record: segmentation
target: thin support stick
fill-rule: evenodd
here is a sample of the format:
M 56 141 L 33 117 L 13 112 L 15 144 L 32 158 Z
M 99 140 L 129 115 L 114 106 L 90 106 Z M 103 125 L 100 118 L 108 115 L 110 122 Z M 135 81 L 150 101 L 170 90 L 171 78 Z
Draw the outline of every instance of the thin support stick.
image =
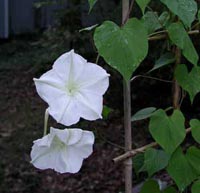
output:
M 132 148 L 132 138 L 131 119 L 131 95 L 130 80 L 126 81 L 125 79 L 124 81 L 124 87 L 123 91 L 124 95 L 124 120 L 125 138 L 125 151 L 127 152 L 131 150 Z M 132 160 L 131 158 L 124 160 L 125 183 L 125 193 L 132 193 Z M 122 26 L 124 25 L 128 18 L 127 16 L 129 13 L 129 0 L 122 0 Z
M 124 118 L 125 136 L 125 151 L 128 152 L 132 149 L 132 137 L 131 120 L 131 96 L 130 85 L 130 81 L 124 81 Z M 132 193 L 132 160 L 131 158 L 124 160 L 125 170 L 125 193 Z
M 133 157 L 137 154 L 140 153 L 145 152 L 145 150 L 151 147 L 155 147 L 159 145 L 155 142 L 153 142 L 151 143 L 136 149 L 134 149 L 119 156 L 113 159 L 114 164 L 115 163 L 118 163 L 127 159 L 131 157 Z M 186 134 L 190 133 L 191 132 L 191 128 L 187 128 L 189 129 L 186 129 Z

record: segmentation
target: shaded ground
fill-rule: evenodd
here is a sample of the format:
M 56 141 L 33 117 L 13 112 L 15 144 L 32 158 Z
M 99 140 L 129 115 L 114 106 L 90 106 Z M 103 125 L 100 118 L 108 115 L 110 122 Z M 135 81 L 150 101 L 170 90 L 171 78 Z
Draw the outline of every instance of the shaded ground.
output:
M 30 152 L 33 140 L 42 137 L 43 129 L 43 114 L 46 107 L 44 103 L 36 93 L 32 78 L 42 73 L 34 71 L 32 67 L 26 65 L 27 61 L 36 56 L 27 51 L 26 44 L 23 44 L 23 49 L 14 48 L 16 42 L 0 45 L 1 56 L 0 67 L 0 141 L 0 193 L 27 193 L 31 192 L 38 193 L 42 193 L 46 192 L 51 193 L 92 193 L 96 192 L 103 193 L 118 193 L 123 184 L 123 173 L 120 166 L 112 163 L 111 159 L 123 151 L 109 143 L 106 138 L 115 143 L 123 143 L 118 139 L 122 137 L 122 121 L 119 117 L 118 113 L 113 113 L 107 121 L 98 121 L 90 123 L 83 120 L 79 125 L 83 128 L 92 129 L 96 134 L 96 143 L 94 148 L 94 152 L 90 158 L 84 161 L 84 165 L 79 173 L 74 175 L 67 174 L 61 175 L 49 170 L 45 171 L 40 171 L 34 168 L 30 163 Z M 6 52 L 5 47 L 12 48 L 15 50 L 10 53 Z M 119 135 L 112 134 L 114 130 Z M 51 122 L 55 124 L 52 119 Z

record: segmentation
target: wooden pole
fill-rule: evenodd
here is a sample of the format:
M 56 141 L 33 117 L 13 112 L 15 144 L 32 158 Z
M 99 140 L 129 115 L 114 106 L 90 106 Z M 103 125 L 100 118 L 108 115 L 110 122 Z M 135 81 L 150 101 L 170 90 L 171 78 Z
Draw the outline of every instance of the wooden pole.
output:
M 125 151 L 127 152 L 131 150 L 132 148 L 132 137 L 131 118 L 131 95 L 130 80 L 126 81 L 125 79 L 124 82 L 123 86 L 124 102 L 124 120 L 125 138 Z M 129 158 L 124 161 L 125 185 L 125 193 L 132 193 L 132 160 L 133 159 Z M 128 18 L 129 12 L 129 0 L 122 0 L 122 24 L 123 26 Z

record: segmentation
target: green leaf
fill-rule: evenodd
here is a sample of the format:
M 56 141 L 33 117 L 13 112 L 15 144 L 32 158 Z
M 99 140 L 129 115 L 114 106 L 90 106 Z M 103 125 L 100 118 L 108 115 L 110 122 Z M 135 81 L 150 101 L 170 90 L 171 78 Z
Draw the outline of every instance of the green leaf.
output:
M 158 150 L 151 148 L 150 148 L 145 151 L 145 157 L 144 164 L 143 168 L 147 171 L 149 176 L 151 176 L 155 173 L 165 168 L 168 165 L 169 157 L 170 159 L 169 155 L 168 155 L 162 150 Z
M 169 36 L 172 42 L 176 45 L 182 50 L 183 54 L 192 64 L 197 65 L 197 64 L 199 57 L 190 38 L 184 28 L 182 24 L 180 22 L 178 23 L 174 23 L 169 26 L 168 29 Z
M 103 106 L 103 110 L 102 114 L 104 119 L 107 119 L 109 114 L 110 114 L 111 111 L 112 113 L 112 109 L 105 105 Z
M 186 135 L 186 133 L 184 123 L 185 120 L 183 114 L 178 110 L 174 110 L 173 114 L 169 117 L 166 114 L 164 110 L 160 109 L 161 110 L 158 110 L 151 116 L 149 128 L 151 134 L 156 141 L 168 154 L 172 154 L 176 149 L 183 141 Z
M 162 67 L 175 62 L 175 58 L 174 54 L 173 54 L 169 52 L 164 54 L 156 61 L 154 67 L 148 72 L 151 72 Z
M 195 66 L 195 67 L 192 68 L 191 72 L 188 72 L 186 65 L 182 64 L 180 65 L 178 65 L 175 71 L 175 75 L 176 79 L 181 87 L 189 93 L 191 102 L 193 102 L 194 98 L 196 95 L 196 94 L 200 92 L 200 67 Z
M 177 190 L 173 187 L 169 187 L 165 189 L 162 193 L 177 193 Z
M 89 14 L 96 3 L 97 1 L 97 0 L 88 0 L 89 6 Z
M 196 179 L 197 175 L 195 171 L 192 167 L 188 161 L 186 157 L 183 153 L 181 149 L 182 148 L 178 148 L 174 153 L 171 158 L 169 162 L 169 164 L 167 168 L 167 171 L 172 178 L 176 183 L 180 191 L 183 191 L 187 186 L 191 184 L 192 181 Z
M 147 107 L 149 108 L 145 108 L 140 110 L 133 115 L 131 121 L 136 121 L 145 119 L 151 117 L 152 114 L 154 114 L 152 113 L 156 111 L 156 108 L 154 107 Z
M 197 16 L 199 21 L 200 21 L 200 10 L 198 10 L 198 12 Z
M 94 36 L 94 41 L 100 55 L 104 58 L 106 62 L 121 73 L 125 80 L 129 80 L 132 74 L 140 64 L 146 56 L 148 52 L 148 39 L 146 30 L 142 22 L 136 19 L 137 18 L 132 18 L 121 28 L 114 23 L 110 21 L 105 21 L 101 26 L 96 28 Z
M 150 0 L 136 0 L 136 2 L 141 9 L 143 14 L 144 14 L 145 9 L 148 4 L 149 4 Z
M 139 174 L 142 167 L 144 163 L 144 153 L 140 153 L 136 155 L 135 155 L 132 160 L 133 164 L 133 166 L 134 170 L 137 175 Z
M 140 193 L 177 193 L 176 189 L 172 187 L 169 187 L 165 189 L 162 191 L 160 191 L 160 188 L 158 182 L 154 180 L 149 180 L 145 182 L 142 188 Z
M 161 28 L 162 28 L 162 26 L 159 20 L 159 18 L 156 12 L 151 11 L 147 11 L 149 12 L 146 12 L 142 19 L 143 19 L 144 24 L 148 32 L 148 34 L 150 34 Z
M 162 12 L 163 13 L 159 16 L 159 20 L 160 24 L 164 27 L 165 25 L 166 27 L 170 19 L 170 13 L 166 11 Z
M 192 135 L 196 142 L 200 143 L 200 121 L 196 119 L 192 119 L 190 122 L 191 130 Z
M 175 15 L 179 16 L 179 17 L 187 27 L 190 27 L 195 18 L 195 16 L 197 12 L 197 2 L 196 4 L 195 0 L 161 0 Z
M 194 182 L 192 186 L 191 191 L 193 193 L 199 193 L 200 191 L 200 180 L 199 180 L 195 182 Z
M 189 162 L 191 166 L 192 166 L 196 173 L 200 174 L 200 149 L 197 148 L 193 146 L 194 147 L 190 147 L 187 151 L 186 155 L 187 159 Z
M 79 32 L 88 31 L 90 31 L 94 29 L 99 25 L 97 24 L 84 28 L 80 29 Z
M 140 193 L 160 193 L 160 191 L 158 183 L 154 180 L 149 180 L 145 182 L 142 188 Z

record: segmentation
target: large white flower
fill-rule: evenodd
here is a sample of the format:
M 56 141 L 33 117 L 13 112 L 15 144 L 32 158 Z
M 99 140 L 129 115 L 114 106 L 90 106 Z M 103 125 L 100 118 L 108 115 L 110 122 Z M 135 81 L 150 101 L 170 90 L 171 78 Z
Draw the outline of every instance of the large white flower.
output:
M 79 171 L 82 165 L 83 159 L 88 157 L 93 151 L 94 137 L 93 133 L 89 131 L 84 131 L 80 129 L 69 129 L 61 130 L 51 127 L 50 133 L 42 138 L 35 141 L 31 152 L 31 162 L 36 168 L 43 169 L 53 169 L 60 173 L 64 173 L 68 172 L 71 173 L 75 173 Z
M 59 57 L 54 63 L 53 68 L 44 74 L 38 79 L 34 79 L 36 86 L 37 91 L 41 98 L 47 102 L 49 106 L 49 114 L 55 118 L 57 122 L 61 123 L 67 126 L 77 123 L 81 117 L 88 120 L 95 120 L 103 117 L 101 116 L 103 105 L 103 95 L 107 89 L 109 84 L 109 76 L 104 69 L 97 65 L 96 64 L 87 62 L 84 58 L 77 54 L 73 50 L 66 53 Z

